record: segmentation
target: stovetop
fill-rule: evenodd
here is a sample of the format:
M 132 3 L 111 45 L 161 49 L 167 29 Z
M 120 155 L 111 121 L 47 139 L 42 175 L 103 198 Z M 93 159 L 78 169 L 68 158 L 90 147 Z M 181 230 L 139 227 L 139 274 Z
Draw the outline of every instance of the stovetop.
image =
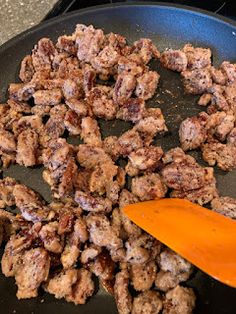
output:
M 207 10 L 211 12 L 217 13 L 222 15 L 236 20 L 236 1 L 234 0 L 222 1 L 224 0 L 167 0 L 169 1 L 161 0 L 158 1 L 178 4 L 182 4 Z M 77 10 L 97 5 L 106 4 L 119 3 L 126 3 L 139 2 L 141 1 L 125 0 L 59 0 L 53 8 L 47 15 L 44 19 L 49 19 L 53 17 Z M 143 0 L 140 2 L 151 2 L 147 1 Z

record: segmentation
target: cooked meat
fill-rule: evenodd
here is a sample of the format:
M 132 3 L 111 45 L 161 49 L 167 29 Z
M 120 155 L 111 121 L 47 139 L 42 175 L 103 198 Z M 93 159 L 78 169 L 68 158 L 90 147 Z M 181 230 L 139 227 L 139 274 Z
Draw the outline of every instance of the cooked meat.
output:
M 132 264 L 130 273 L 131 283 L 136 291 L 145 291 L 149 290 L 152 286 L 155 280 L 156 276 L 157 267 L 154 261 L 151 261 L 146 264 L 142 265 L 133 265 Z
M 165 51 L 161 54 L 161 56 L 160 61 L 164 67 L 173 71 L 181 72 L 186 70 L 188 61 L 186 55 L 183 51 L 179 50 L 174 50 L 170 49 Z
M 97 121 L 89 117 L 84 117 L 86 118 L 82 118 L 81 127 L 81 137 L 85 143 L 89 145 L 101 147 L 102 145 L 102 143 L 100 131 Z
M 186 93 L 191 94 L 202 94 L 208 90 L 212 85 L 212 81 L 210 73 L 208 69 L 202 68 L 204 69 L 197 69 L 190 71 L 191 70 L 186 70 L 182 72 L 181 73 L 183 79 L 183 83 L 184 87 Z
M 35 105 L 43 105 L 48 106 L 46 105 L 54 106 L 60 104 L 62 98 L 62 94 L 60 90 L 61 89 L 54 89 L 52 90 L 39 90 L 37 91 L 33 94 L 34 100 Z
M 211 206 L 213 210 L 227 217 L 234 219 L 236 219 L 236 199 L 229 197 L 225 196 L 227 197 L 218 197 L 214 198 L 211 202 Z
M 134 123 L 135 123 L 142 119 L 144 115 L 145 111 L 145 104 L 143 99 L 139 98 L 130 98 L 124 102 L 117 113 L 116 118 L 119 119 L 126 121 L 130 121 Z
M 132 179 L 131 187 L 132 193 L 139 197 L 141 201 L 163 198 L 167 192 L 167 188 L 163 181 L 162 180 L 159 174 L 153 173 L 149 174 L 138 177 Z
M 75 269 L 66 269 L 68 270 L 63 270 L 56 274 L 48 280 L 44 286 L 44 289 L 48 292 L 52 294 L 54 294 L 57 299 L 60 299 L 67 296 L 72 294 L 72 288 L 75 283 L 76 283 L 78 276 L 78 271 Z
M 202 112 L 199 116 L 194 116 L 186 119 L 180 124 L 179 133 L 179 137 L 182 149 L 185 151 L 195 149 L 199 147 L 206 141 L 207 137 L 207 129 L 205 126 L 207 122 L 208 116 L 206 113 Z
M 163 306 L 161 297 L 159 293 L 159 292 L 154 291 L 150 290 L 140 294 L 136 297 L 134 299 L 133 303 L 132 314 L 157 314 L 161 312 Z
M 211 50 L 208 48 L 201 48 L 197 47 L 195 48 L 190 44 L 186 44 L 182 49 L 185 54 L 186 54 L 188 63 L 188 68 L 191 69 L 201 69 L 207 67 L 211 65 Z
M 119 74 L 116 81 L 113 93 L 113 98 L 116 104 L 122 105 L 130 98 L 132 94 L 135 89 L 136 85 L 136 79 L 134 76 L 134 75 L 127 73 L 121 73 L 123 74 Z
M 119 314 L 130 314 L 132 309 L 132 298 L 128 288 L 129 282 L 129 275 L 127 270 L 123 270 L 116 274 L 115 280 L 114 291 L 114 295 L 116 302 Z
M 36 248 L 25 252 L 21 258 L 21 262 L 18 266 L 16 270 L 15 277 L 16 283 L 18 287 L 17 296 L 18 299 L 22 299 L 34 297 L 38 296 L 38 289 L 41 283 L 47 280 L 49 271 L 50 263 L 50 258 L 46 250 L 42 248 Z
M 126 156 L 130 154 L 131 152 L 143 147 L 143 142 L 138 132 L 137 132 L 133 129 L 131 129 L 122 134 L 118 139 L 119 150 L 119 154 Z
M 142 99 L 146 100 L 152 98 L 156 90 L 160 77 L 160 76 L 157 72 L 153 71 L 149 71 L 147 72 L 146 72 L 141 76 L 137 78 L 137 84 L 135 92 L 136 96 Z
M 38 135 L 34 130 L 28 129 L 19 134 L 18 139 L 17 145 L 17 149 L 16 162 L 21 165 L 23 165 L 27 167 L 33 166 L 37 164 L 38 150 L 39 143 L 38 142 Z
M 94 288 L 94 283 L 91 277 L 92 277 L 92 273 L 87 270 L 83 268 L 82 268 L 78 270 L 78 278 L 76 282 L 72 287 L 72 289 L 71 293 L 66 296 L 66 300 L 69 302 L 72 302 L 77 305 L 78 304 L 85 304 L 88 298 L 91 297 L 94 291 L 95 287 Z
M 192 289 L 190 288 L 186 288 L 179 286 L 178 286 L 173 289 L 169 291 L 166 293 L 166 297 L 163 306 L 164 304 L 163 314 L 191 314 L 195 306 L 195 300 L 196 298 Z

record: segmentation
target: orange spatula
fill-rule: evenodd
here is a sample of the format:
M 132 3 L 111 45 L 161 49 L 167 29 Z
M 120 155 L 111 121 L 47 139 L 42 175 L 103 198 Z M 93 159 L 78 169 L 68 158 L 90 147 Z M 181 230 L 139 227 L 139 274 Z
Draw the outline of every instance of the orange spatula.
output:
M 185 200 L 173 198 L 149 201 L 130 205 L 123 208 L 125 214 L 136 224 L 150 234 L 165 244 L 183 257 L 214 278 L 232 287 L 236 287 L 236 222 L 217 213 Z

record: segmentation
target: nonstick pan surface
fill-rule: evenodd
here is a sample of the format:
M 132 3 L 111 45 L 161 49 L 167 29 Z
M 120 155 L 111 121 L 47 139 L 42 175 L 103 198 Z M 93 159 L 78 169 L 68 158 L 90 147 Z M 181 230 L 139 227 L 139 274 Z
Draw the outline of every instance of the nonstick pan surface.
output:
M 54 40 L 61 34 L 71 33 L 77 23 L 92 24 L 96 27 L 102 28 L 106 33 L 111 31 L 125 35 L 130 43 L 141 37 L 150 37 L 161 51 L 167 47 L 179 48 L 187 42 L 204 47 L 210 47 L 213 52 L 213 63 L 217 65 L 224 60 L 236 61 L 236 23 L 216 15 L 201 10 L 175 5 L 141 3 L 130 5 L 119 5 L 100 6 L 78 11 L 71 14 L 58 17 L 35 27 L 16 37 L 0 47 L 0 101 L 4 102 L 7 96 L 6 91 L 9 83 L 18 81 L 18 75 L 20 62 L 23 57 L 30 52 L 34 44 L 42 37 L 49 37 Z M 41 291 L 39 298 L 18 301 L 15 295 L 16 289 L 13 279 L 0 275 L 0 313 L 59 313 L 77 313 L 84 314 L 99 313 L 108 314 L 117 313 L 115 304 L 112 297 L 99 288 L 96 294 L 86 305 L 78 306 L 59 300 Z M 165 117 L 169 131 L 165 136 L 156 139 L 156 143 L 161 145 L 165 150 L 178 145 L 178 128 L 181 121 L 187 117 L 196 114 L 202 110 L 196 103 L 198 97 L 190 95 L 184 95 L 179 75 L 160 67 L 159 63 L 155 61 L 151 67 L 160 73 L 161 79 L 157 92 L 153 99 L 148 102 L 149 106 L 153 107 L 157 106 L 161 108 Z M 204 314 L 236 314 L 236 289 L 230 288 L 217 282 L 201 272 L 197 270 L 187 284 L 195 289 L 197 296 L 197 307 L 195 313 Z M 3 176 L 11 176 L 36 190 L 48 201 L 50 200 L 50 192 L 48 187 L 41 178 L 42 169 L 38 168 L 29 169 L 18 166 L 12 166 L 8 169 L 3 171 Z M 236 197 L 236 171 L 228 173 L 215 169 L 220 194 Z M 100 121 L 103 136 L 123 133 L 126 129 L 130 128 L 130 124 L 122 122 L 106 122 Z M 193 153 L 199 162 L 203 163 L 199 157 L 198 153 Z M 74 143 L 79 141 L 76 139 L 68 139 Z

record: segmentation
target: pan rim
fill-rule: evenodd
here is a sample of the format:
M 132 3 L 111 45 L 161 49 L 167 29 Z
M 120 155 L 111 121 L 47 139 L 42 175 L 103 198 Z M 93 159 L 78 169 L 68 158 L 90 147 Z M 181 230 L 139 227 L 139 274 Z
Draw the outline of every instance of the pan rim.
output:
M 198 8 L 180 4 L 175 4 L 167 2 L 155 2 L 150 1 L 146 2 L 134 2 L 127 4 L 125 4 L 122 2 L 110 4 L 98 5 L 76 10 L 72 12 L 69 12 L 59 16 L 52 18 L 47 21 L 43 21 L 36 25 L 26 30 L 15 36 L 0 46 L 0 54 L 15 44 L 29 35 L 34 33 L 51 25 L 55 25 L 59 22 L 67 21 L 76 16 L 80 16 L 88 12 L 88 13 L 106 10 L 115 10 L 120 8 L 143 7 L 143 6 L 151 8 L 152 7 L 161 9 L 166 8 L 172 10 L 176 10 L 185 12 L 189 14 L 193 14 L 196 16 L 201 16 L 206 17 L 211 19 L 228 25 L 236 29 L 236 21 L 213 12 L 212 12 Z

